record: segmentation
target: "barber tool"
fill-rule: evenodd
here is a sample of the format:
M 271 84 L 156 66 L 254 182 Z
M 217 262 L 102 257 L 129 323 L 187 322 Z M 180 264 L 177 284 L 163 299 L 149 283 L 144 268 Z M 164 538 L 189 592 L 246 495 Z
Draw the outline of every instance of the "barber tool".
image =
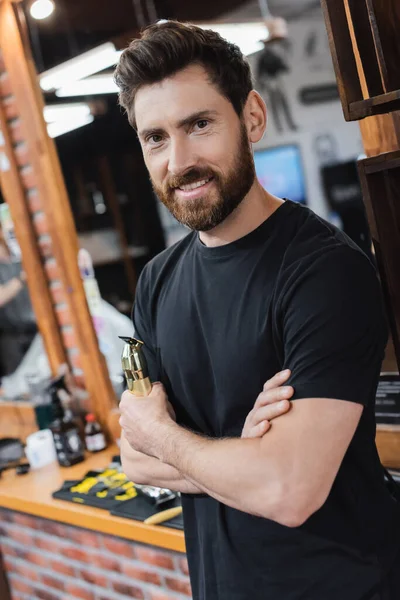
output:
M 163 511 L 156 513 L 144 520 L 144 523 L 150 525 L 155 525 L 163 523 L 167 521 L 176 517 L 182 513 L 182 506 L 178 506 L 173 508 L 167 509 Z
M 145 357 L 142 349 L 143 343 L 135 338 L 119 336 L 125 343 L 121 358 L 122 368 L 126 378 L 129 391 L 136 396 L 147 396 L 151 391 L 152 387 L 148 372 L 148 369 Z
M 135 484 L 135 486 L 140 495 L 141 495 L 145 498 L 147 502 L 154 506 L 158 507 L 162 504 L 173 500 L 177 497 L 177 493 L 169 489 L 156 487 L 155 486 Z

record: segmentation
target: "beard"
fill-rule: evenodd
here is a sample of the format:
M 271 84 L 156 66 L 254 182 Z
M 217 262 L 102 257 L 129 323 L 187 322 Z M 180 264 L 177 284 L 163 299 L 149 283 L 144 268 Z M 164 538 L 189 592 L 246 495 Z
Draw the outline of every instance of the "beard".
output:
M 170 177 L 164 186 L 158 186 L 152 181 L 153 189 L 161 201 L 175 218 L 179 222 L 196 231 L 209 231 L 220 224 L 237 208 L 248 193 L 252 186 L 256 177 L 254 162 L 247 135 L 245 125 L 241 122 L 239 144 L 233 161 L 226 174 L 219 174 L 208 168 L 192 168 L 183 175 Z M 177 198 L 175 188 L 211 178 L 213 179 L 213 189 L 202 197 L 191 200 L 185 200 Z

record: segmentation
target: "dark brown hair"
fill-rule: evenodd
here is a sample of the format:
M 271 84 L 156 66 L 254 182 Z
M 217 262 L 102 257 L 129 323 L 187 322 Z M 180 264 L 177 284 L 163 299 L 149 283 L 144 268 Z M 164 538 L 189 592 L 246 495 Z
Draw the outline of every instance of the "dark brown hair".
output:
M 241 116 L 247 97 L 253 86 L 249 64 L 238 47 L 222 38 L 218 33 L 189 24 L 185 24 L 175 21 L 167 21 L 146 27 L 139 39 L 134 39 L 121 56 L 114 75 L 115 82 L 120 89 L 119 98 L 120 105 L 126 109 L 130 124 L 136 128 L 133 106 L 136 93 L 141 86 L 157 83 L 192 64 L 202 65 L 206 70 L 211 81 L 232 104 L 239 117 Z

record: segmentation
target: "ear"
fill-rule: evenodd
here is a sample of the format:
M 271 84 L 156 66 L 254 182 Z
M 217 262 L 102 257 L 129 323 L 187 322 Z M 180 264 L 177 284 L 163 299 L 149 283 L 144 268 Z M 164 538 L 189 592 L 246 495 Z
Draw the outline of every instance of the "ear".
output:
M 250 143 L 256 143 L 262 139 L 267 125 L 267 111 L 265 103 L 259 93 L 254 90 L 252 90 L 249 94 L 243 110 L 243 116 Z

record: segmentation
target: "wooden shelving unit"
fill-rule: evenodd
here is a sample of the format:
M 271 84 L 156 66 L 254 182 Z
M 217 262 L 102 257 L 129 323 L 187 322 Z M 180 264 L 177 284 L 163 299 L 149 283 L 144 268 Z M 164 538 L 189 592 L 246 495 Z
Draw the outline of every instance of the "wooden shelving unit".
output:
M 394 347 L 398 373 L 400 365 L 400 270 L 398 258 L 400 254 L 400 37 L 399 33 L 400 13 L 400 2 L 396 0 L 321 0 L 345 119 L 349 121 L 359 120 L 366 154 L 369 158 L 359 161 L 359 169 L 364 201 L 380 274 L 392 339 L 387 351 Z M 400 468 L 400 425 L 379 425 L 377 429 L 377 444 L 382 462 L 387 467 Z
M 400 109 L 400 50 L 398 42 L 399 35 L 398 28 L 400 21 L 400 3 L 396 0 L 322 0 L 323 7 L 343 109 L 346 120 L 358 120 L 369 116 L 383 114 Z

